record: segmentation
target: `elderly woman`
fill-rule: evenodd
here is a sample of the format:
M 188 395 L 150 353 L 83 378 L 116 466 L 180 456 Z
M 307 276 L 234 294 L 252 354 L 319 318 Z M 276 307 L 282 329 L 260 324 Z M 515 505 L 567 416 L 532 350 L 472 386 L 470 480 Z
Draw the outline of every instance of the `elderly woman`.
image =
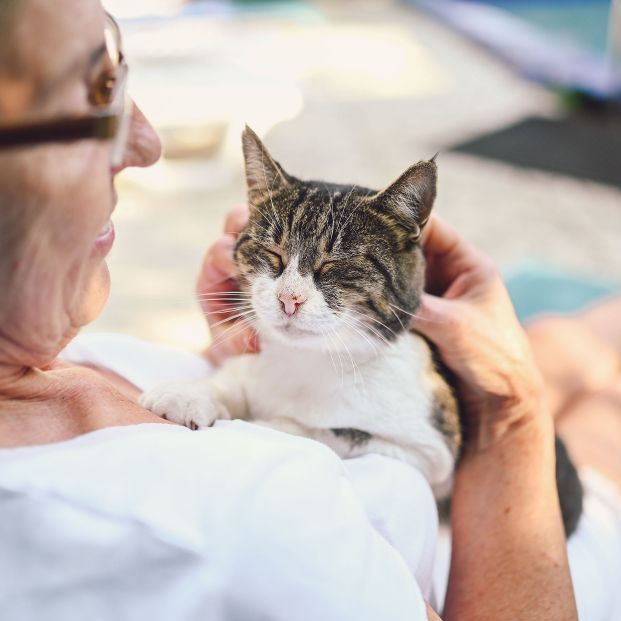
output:
M 430 606 L 437 524 L 433 499 L 422 477 L 410 467 L 376 455 L 342 463 L 326 448 L 313 442 L 231 420 L 199 433 L 165 422 L 136 403 L 141 381 L 108 362 L 105 369 L 67 364 L 67 346 L 82 327 L 97 317 L 108 297 L 109 279 L 105 259 L 114 241 L 115 176 L 128 166 L 148 166 L 159 158 L 160 144 L 152 128 L 125 92 L 125 68 L 118 29 L 96 0 L 2 0 L 0 8 L 0 283 L 4 293 L 0 301 L 0 607 L 3 619 L 283 619 L 292 620 L 437 619 Z M 576 619 L 576 609 L 554 479 L 553 420 L 527 338 L 516 321 L 506 292 L 491 264 L 438 219 L 430 224 L 426 250 L 438 297 L 427 295 L 422 317 L 441 319 L 418 323 L 458 377 L 472 433 L 456 477 L 452 514 L 453 550 L 444 619 Z M 230 249 L 245 217 L 242 209 L 229 218 L 227 234 L 208 252 L 200 279 L 201 291 L 214 292 L 234 276 Z M 232 345 L 208 352 L 214 364 L 237 351 Z M 207 362 L 196 359 L 194 372 L 205 372 Z

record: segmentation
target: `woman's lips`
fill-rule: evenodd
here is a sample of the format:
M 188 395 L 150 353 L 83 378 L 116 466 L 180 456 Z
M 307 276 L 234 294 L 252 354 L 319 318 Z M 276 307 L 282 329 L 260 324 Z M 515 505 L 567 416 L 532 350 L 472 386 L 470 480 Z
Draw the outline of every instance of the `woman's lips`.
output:
M 115 238 L 115 232 L 114 225 L 110 219 L 98 236 L 95 241 L 95 246 L 101 254 L 106 255 L 110 250 L 114 242 Z

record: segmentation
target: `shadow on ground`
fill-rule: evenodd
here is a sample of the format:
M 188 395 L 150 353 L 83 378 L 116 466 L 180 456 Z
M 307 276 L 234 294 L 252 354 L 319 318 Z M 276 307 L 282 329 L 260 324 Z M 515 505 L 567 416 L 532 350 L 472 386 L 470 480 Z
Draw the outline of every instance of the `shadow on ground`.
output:
M 621 188 L 621 110 L 617 109 L 596 114 L 583 112 L 560 119 L 529 117 L 502 129 L 453 146 L 451 150 L 521 166 L 593 181 Z

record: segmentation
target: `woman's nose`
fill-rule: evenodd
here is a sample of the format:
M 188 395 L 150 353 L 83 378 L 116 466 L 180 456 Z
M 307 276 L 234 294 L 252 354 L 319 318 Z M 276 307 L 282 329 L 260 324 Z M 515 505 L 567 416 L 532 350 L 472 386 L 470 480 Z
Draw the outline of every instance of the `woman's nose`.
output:
M 162 150 L 161 142 L 157 134 L 152 126 L 138 106 L 132 101 L 132 111 L 131 122 L 126 149 L 122 164 L 113 170 L 114 175 L 129 167 L 147 167 L 152 165 L 160 158 Z

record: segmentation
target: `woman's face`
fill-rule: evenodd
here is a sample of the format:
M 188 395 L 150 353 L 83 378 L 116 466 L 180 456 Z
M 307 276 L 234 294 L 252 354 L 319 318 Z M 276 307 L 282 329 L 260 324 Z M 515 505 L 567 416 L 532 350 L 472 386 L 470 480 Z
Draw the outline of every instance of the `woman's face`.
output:
M 160 143 L 152 128 L 138 109 L 134 107 L 128 145 L 122 165 L 113 168 L 110 162 L 110 144 L 104 141 L 88 140 L 67 144 L 43 145 L 5 152 L 0 155 L 0 193 L 10 197 L 12 208 L 18 208 L 24 233 L 12 270 L 10 303 L 2 318 L 0 336 L 19 345 L 18 349 L 28 354 L 28 365 L 51 359 L 81 327 L 97 317 L 108 297 L 110 282 L 105 260 L 115 238 L 111 218 L 116 205 L 114 176 L 128 166 L 149 166 L 160 157 Z M 92 92 L 97 78 L 111 65 L 104 46 L 105 14 L 98 0 L 27 0 L 18 3 L 14 32 L 14 72 L 0 73 L 0 123 L 5 124 L 51 120 L 71 116 L 83 116 L 93 112 Z

